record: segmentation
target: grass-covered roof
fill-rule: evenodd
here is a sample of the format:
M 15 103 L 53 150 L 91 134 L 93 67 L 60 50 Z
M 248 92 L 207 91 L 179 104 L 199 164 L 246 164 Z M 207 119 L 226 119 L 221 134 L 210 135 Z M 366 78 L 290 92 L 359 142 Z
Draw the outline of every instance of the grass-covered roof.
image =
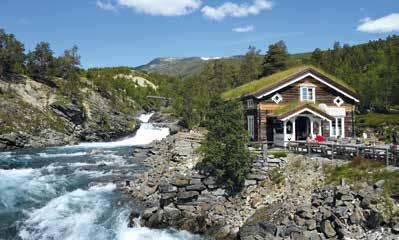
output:
M 353 92 L 357 92 L 353 88 L 343 81 L 335 77 L 316 67 L 309 65 L 305 65 L 303 66 L 299 66 L 288 69 L 262 78 L 245 84 L 233 89 L 227 91 L 222 94 L 222 96 L 225 100 L 238 98 L 248 94 L 253 94 L 265 88 L 270 87 L 279 82 L 288 79 L 293 76 L 301 72 L 308 70 L 312 70 L 321 74 L 335 82 L 340 85 Z

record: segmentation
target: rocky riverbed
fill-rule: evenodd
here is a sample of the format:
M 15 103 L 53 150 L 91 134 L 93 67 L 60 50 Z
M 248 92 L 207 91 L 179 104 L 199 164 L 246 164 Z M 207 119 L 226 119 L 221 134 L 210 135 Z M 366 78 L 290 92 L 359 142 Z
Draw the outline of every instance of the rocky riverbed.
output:
M 206 169 L 198 167 L 201 161 L 201 157 L 197 150 L 206 132 L 202 130 L 195 131 L 181 131 L 151 146 L 150 156 L 142 161 L 150 167 L 149 171 L 135 176 L 136 181 L 124 183 L 122 190 L 143 206 L 142 211 L 134 211 L 131 216 L 131 225 L 136 224 L 138 219 L 140 225 L 152 228 L 172 228 L 184 230 L 216 239 L 243 239 L 247 240 L 266 239 L 398 239 L 399 235 L 395 235 L 399 229 L 395 222 L 378 222 L 384 211 L 376 206 L 381 202 L 380 195 L 382 186 L 371 186 L 365 183 L 354 192 L 353 187 L 346 184 L 338 187 L 324 185 L 323 164 L 345 164 L 341 162 L 335 162 L 322 158 L 310 158 L 300 155 L 290 155 L 279 159 L 269 155 L 266 161 L 257 160 L 253 162 L 251 172 L 242 191 L 235 195 L 230 195 L 226 189 L 216 184 L 216 179 L 208 174 Z M 141 155 L 140 149 L 134 154 Z

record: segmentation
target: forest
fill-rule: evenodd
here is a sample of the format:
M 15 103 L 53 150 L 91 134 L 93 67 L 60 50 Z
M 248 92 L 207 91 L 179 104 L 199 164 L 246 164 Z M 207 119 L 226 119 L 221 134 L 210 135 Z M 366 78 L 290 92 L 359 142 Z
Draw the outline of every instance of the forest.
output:
M 251 46 L 245 55 L 239 67 L 232 66 L 221 60 L 211 61 L 200 74 L 182 79 L 176 78 L 164 83 L 161 89 L 162 93 L 174 99 L 173 111 L 178 115 L 183 117 L 183 121 L 187 127 L 199 126 L 205 121 L 211 99 L 219 95 L 225 91 L 243 84 L 294 66 L 309 64 L 316 66 L 339 78 L 357 90 L 362 101 L 357 110 L 358 114 L 375 113 L 385 114 L 398 112 L 399 98 L 397 92 L 399 88 L 399 36 L 391 36 L 387 38 L 369 42 L 364 44 L 351 46 L 345 43 L 342 47 L 337 41 L 332 48 L 324 51 L 316 49 L 310 54 L 290 54 L 283 40 L 269 46 L 265 54 Z

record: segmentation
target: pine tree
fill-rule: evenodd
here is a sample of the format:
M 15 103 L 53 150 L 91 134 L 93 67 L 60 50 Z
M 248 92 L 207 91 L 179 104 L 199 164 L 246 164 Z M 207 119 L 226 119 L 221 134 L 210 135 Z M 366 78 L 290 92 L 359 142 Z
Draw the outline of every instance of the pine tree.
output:
M 24 45 L 15 38 L 14 35 L 5 33 L 4 29 L 0 29 L 0 76 L 4 76 L 19 73 L 23 73 L 23 63 L 25 59 L 24 49 Z
M 247 53 L 246 53 L 242 62 L 240 66 L 239 72 L 235 82 L 233 83 L 233 87 L 235 87 L 254 80 L 258 79 L 260 75 L 261 63 L 260 55 L 260 51 L 255 48 L 256 47 L 250 46 Z
M 80 57 L 77 52 L 78 50 L 78 46 L 74 46 L 70 49 L 65 50 L 63 55 L 59 56 L 56 60 L 55 67 L 56 65 L 56 73 L 59 77 L 70 80 L 78 78 L 78 74 L 80 62 Z
M 217 177 L 219 183 L 224 183 L 233 191 L 239 190 L 242 186 L 245 179 L 249 171 L 250 161 L 249 152 L 246 145 L 247 141 L 247 136 L 244 127 L 244 120 L 240 102 L 232 101 L 225 102 L 218 98 L 211 100 L 209 116 L 206 126 L 208 130 L 208 132 L 205 139 L 202 144 L 201 149 L 204 155 L 204 162 L 212 169 L 212 173 Z
M 286 69 L 287 68 L 288 54 L 287 48 L 283 40 L 278 42 L 270 45 L 264 59 L 263 66 L 263 70 L 262 74 L 263 76 L 267 76 L 272 74 Z
M 53 56 L 53 52 L 50 48 L 49 43 L 45 42 L 41 42 L 36 45 L 35 50 L 29 53 L 27 59 L 27 65 L 28 71 L 31 76 L 36 79 L 47 80 L 54 74 L 55 66 L 55 61 Z

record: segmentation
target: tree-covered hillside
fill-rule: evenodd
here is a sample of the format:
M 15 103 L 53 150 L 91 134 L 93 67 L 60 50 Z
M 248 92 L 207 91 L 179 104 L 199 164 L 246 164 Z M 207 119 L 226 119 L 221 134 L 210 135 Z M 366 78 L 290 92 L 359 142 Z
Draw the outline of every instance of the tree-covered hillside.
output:
M 399 97 L 398 93 L 399 87 L 399 36 L 391 36 L 386 39 L 382 39 L 359 45 L 351 46 L 346 44 L 341 47 L 340 43 L 335 43 L 332 49 L 325 51 L 317 49 L 312 53 L 311 60 L 312 63 L 321 67 L 328 72 L 344 80 L 359 91 L 361 98 L 361 106 L 360 110 L 364 112 L 369 110 L 379 112 L 388 112 L 394 110 L 399 103 Z

